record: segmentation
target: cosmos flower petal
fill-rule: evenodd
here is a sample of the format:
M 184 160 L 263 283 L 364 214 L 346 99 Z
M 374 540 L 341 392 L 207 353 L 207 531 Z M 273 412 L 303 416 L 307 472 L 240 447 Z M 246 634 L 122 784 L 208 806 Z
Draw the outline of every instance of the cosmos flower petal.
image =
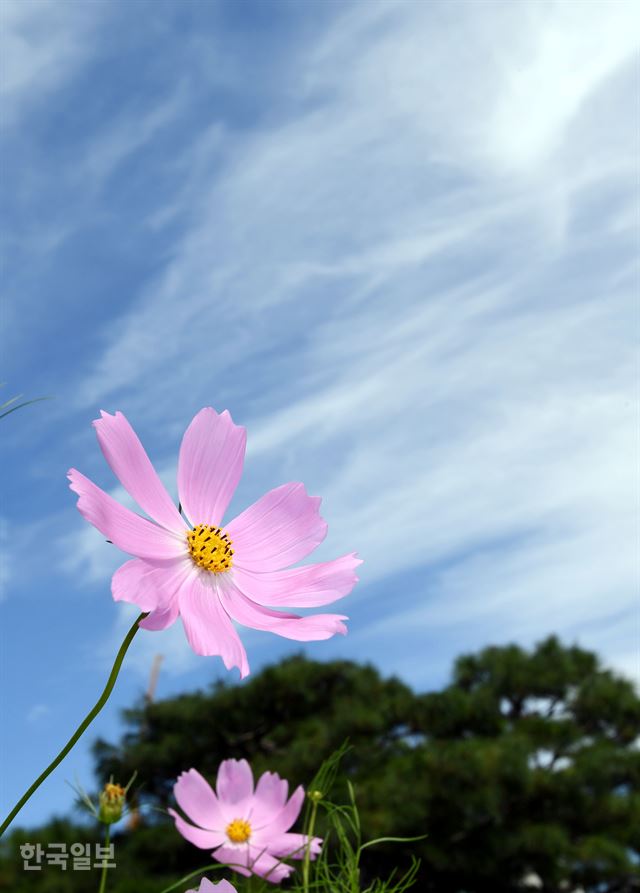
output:
M 270 491 L 225 526 L 232 541 L 235 553 L 234 564 L 243 569 L 260 572 L 278 570 L 287 567 L 311 553 L 326 538 L 327 524 L 319 514 L 320 497 L 308 496 L 303 483 L 288 483 Z
M 286 802 L 288 791 L 288 782 L 280 777 L 277 773 L 266 772 L 261 775 L 257 783 L 251 809 L 250 819 L 252 827 L 259 828 L 268 824 L 271 819 L 282 810 Z
M 309 841 L 308 835 L 288 832 L 269 839 L 268 850 L 271 855 L 282 858 L 294 858 L 299 859 L 304 858 Z M 310 841 L 310 854 L 311 858 L 315 858 L 320 852 L 322 844 L 322 839 L 314 836 Z
M 235 621 L 245 626 L 255 629 L 269 631 L 283 637 L 300 641 L 314 641 L 327 639 L 338 633 L 344 635 L 348 631 L 343 621 L 348 619 L 345 615 L 329 614 L 320 614 L 305 616 L 281 613 L 261 606 L 253 602 L 236 587 L 231 584 L 219 585 L 220 595 L 224 608 Z
M 140 559 L 131 559 L 124 564 L 114 573 L 111 583 L 112 595 L 115 601 L 124 601 L 135 604 L 144 612 L 150 612 L 156 609 L 162 600 L 158 590 L 152 586 L 145 585 L 145 580 L 150 566 Z
M 277 606 L 306 608 L 319 606 L 330 603 L 349 594 L 358 579 L 354 569 L 362 562 L 354 552 L 334 560 L 290 569 L 260 573 L 237 567 L 234 572 L 234 581 L 238 587 L 255 602 L 264 606 Z
M 179 776 L 174 787 L 173 792 L 177 802 L 184 813 L 195 823 L 205 829 L 223 831 L 227 823 L 227 820 L 216 795 L 211 786 L 198 771 L 192 768 Z M 223 835 L 225 841 L 227 836 Z
M 238 635 L 228 615 L 221 605 L 215 586 L 206 578 L 216 576 L 205 571 L 200 572 L 194 570 L 181 587 L 179 593 L 179 609 L 189 644 L 198 655 L 220 655 L 227 669 L 238 666 L 242 679 L 249 674 L 249 668 L 246 653 Z
M 143 611 L 164 611 L 174 602 L 180 585 L 191 569 L 191 563 L 186 557 L 171 561 L 153 564 L 140 559 L 132 559 L 121 566 L 114 574 L 111 585 L 114 601 L 124 601 L 135 604 Z
M 127 419 L 121 412 L 116 412 L 113 416 L 101 410 L 101 418 L 93 422 L 101 449 L 109 465 L 124 487 L 143 510 L 159 524 L 169 529 L 180 533 L 186 528 L 186 524 L 161 481 L 139 439 Z
M 225 845 L 218 848 L 213 854 L 215 859 L 235 869 L 238 873 L 248 876 L 254 873 L 273 883 L 279 883 L 293 872 L 292 867 L 280 862 L 271 856 L 263 849 L 246 845 L 239 846 Z
M 237 893 L 236 888 L 228 881 L 224 879 L 215 884 L 206 878 L 202 878 L 200 885 L 197 891 L 195 889 L 187 892 L 188 893 Z
M 175 810 L 169 808 L 168 812 L 174 819 L 176 828 L 183 837 L 198 848 L 203 849 L 212 849 L 219 846 L 226 840 L 226 835 L 222 832 L 203 829 L 192 825 L 181 818 Z
M 248 845 L 236 846 L 227 843 L 217 848 L 212 854 L 216 860 L 232 868 L 238 873 L 247 877 L 251 877 L 251 871 L 247 868 L 251 863 L 251 857 Z
M 234 493 L 242 473 L 246 443 L 246 429 L 235 424 L 227 410 L 219 414 L 209 406 L 201 410 L 192 421 L 184 435 L 179 454 L 178 477 L 178 488 L 181 505 L 193 525 L 205 523 L 218 527 Z
M 220 801 L 229 804 L 244 804 L 253 794 L 254 789 L 253 774 L 249 763 L 245 760 L 228 759 L 221 763 L 218 771 L 216 785 L 217 795 Z
M 151 631 L 160 631 L 165 629 L 172 625 L 178 617 L 179 611 L 178 601 L 175 597 L 172 602 L 164 610 L 158 609 L 153 611 L 139 623 L 139 627 Z
M 269 835 L 271 839 L 276 839 L 290 829 L 297 819 L 301 811 L 304 800 L 304 789 L 300 785 L 294 792 L 290 798 L 280 811 L 272 819 L 268 827 Z
M 261 851 L 256 847 L 251 846 L 250 850 L 252 855 L 252 861 L 251 868 L 253 873 L 272 883 L 279 883 L 286 878 L 290 876 L 293 871 L 292 867 L 285 864 L 276 859 L 267 851 Z
M 127 509 L 75 469 L 71 469 L 68 473 L 71 489 L 80 496 L 77 505 L 79 512 L 108 539 L 123 551 L 140 558 L 163 560 L 174 558 L 188 554 L 186 540 Z

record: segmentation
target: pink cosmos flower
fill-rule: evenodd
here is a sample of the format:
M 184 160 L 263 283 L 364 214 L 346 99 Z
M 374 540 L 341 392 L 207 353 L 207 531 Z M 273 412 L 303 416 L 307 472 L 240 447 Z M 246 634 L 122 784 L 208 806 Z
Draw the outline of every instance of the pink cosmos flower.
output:
M 206 878 L 203 878 L 197 891 L 195 890 L 186 891 L 186 893 L 237 893 L 236 888 L 231 883 L 226 880 L 222 880 L 218 883 L 214 884 Z
M 303 858 L 308 845 L 313 859 L 320 850 L 322 839 L 288 832 L 299 815 L 304 799 L 304 790 L 300 785 L 287 801 L 288 783 L 275 773 L 266 772 L 260 777 L 254 790 L 253 773 L 247 761 L 230 759 L 222 762 L 217 773 L 216 793 L 196 769 L 181 773 L 174 787 L 174 794 L 178 804 L 195 825 L 188 823 L 170 808 L 177 829 L 183 837 L 201 849 L 212 849 L 213 857 L 244 875 L 256 874 L 277 884 L 294 870 L 278 860 L 282 858 Z
M 104 457 L 126 490 L 152 521 L 124 507 L 77 470 L 69 470 L 70 488 L 79 495 L 78 510 L 108 539 L 133 558 L 121 566 L 112 578 L 113 599 L 132 602 L 149 615 L 139 625 L 148 630 L 163 630 L 181 616 L 188 641 L 196 654 L 221 656 L 227 668 L 239 667 L 242 678 L 249 674 L 248 658 L 232 621 L 299 641 L 319 640 L 346 633 L 345 615 L 327 614 L 301 615 L 276 611 L 272 607 L 313 607 L 327 604 L 348 594 L 358 579 L 353 569 L 361 562 L 354 552 L 328 562 L 296 567 L 290 566 L 309 555 L 326 536 L 327 526 L 319 513 L 320 498 L 308 496 L 302 483 L 289 483 L 275 488 L 222 527 L 223 517 L 242 474 L 246 441 L 246 429 L 235 425 L 228 411 L 220 413 L 205 407 L 194 417 L 183 438 L 178 459 L 178 489 L 181 507 L 190 523 L 185 520 L 161 482 L 135 432 L 123 414 L 105 414 L 93 422 Z

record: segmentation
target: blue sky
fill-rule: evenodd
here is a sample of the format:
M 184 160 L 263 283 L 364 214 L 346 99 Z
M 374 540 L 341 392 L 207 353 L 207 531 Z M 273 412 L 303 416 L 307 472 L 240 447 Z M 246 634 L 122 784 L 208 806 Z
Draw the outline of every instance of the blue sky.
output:
M 364 559 L 360 585 L 337 609 L 350 615 L 350 634 L 306 648 L 311 657 L 365 659 L 421 688 L 441 686 L 456 655 L 492 643 L 531 643 L 552 632 L 597 650 L 611 667 L 638 678 L 637 513 L 632 446 L 637 442 L 636 317 L 637 167 L 637 6 L 623 2 L 264 2 L 5 0 L 0 10 L 3 299 L 0 306 L 3 392 L 56 397 L 2 421 L 0 531 L 1 806 L 5 813 L 93 703 L 135 610 L 112 603 L 108 580 L 123 558 L 81 519 L 65 474 L 74 465 L 118 497 L 123 496 L 95 442 L 91 421 L 101 409 L 126 413 L 173 493 L 179 439 L 194 413 L 205 404 L 227 409 L 249 432 L 248 460 L 231 512 L 285 481 L 300 480 L 322 497 L 329 533 L 319 559 L 357 549 Z M 144 692 L 154 654 L 164 654 L 158 697 L 204 685 L 225 673 L 220 660 L 192 655 L 178 624 L 166 633 L 139 633 L 108 709 L 21 815 L 30 824 L 71 806 L 65 779 L 91 780 L 90 743 L 97 734 L 115 739 L 121 730 L 118 711 Z M 252 669 L 298 650 L 294 642 L 244 631 Z

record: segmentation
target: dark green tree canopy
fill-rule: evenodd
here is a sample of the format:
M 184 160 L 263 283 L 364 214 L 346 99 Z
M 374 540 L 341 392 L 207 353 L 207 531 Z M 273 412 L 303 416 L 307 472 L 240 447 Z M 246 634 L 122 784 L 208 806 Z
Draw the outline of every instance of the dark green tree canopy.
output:
M 515 646 L 486 649 L 478 655 L 462 657 L 456 662 L 452 684 L 442 692 L 422 696 L 420 726 L 428 738 L 414 753 L 416 775 L 422 776 L 429 837 L 425 844 L 426 862 L 438 867 L 436 881 L 428 889 L 459 891 L 517 890 L 523 877 L 535 875 L 542 891 L 582 890 L 600 893 L 640 889 L 638 870 L 640 851 L 640 756 L 637 745 L 640 733 L 640 701 L 630 683 L 601 668 L 595 655 L 575 647 L 565 648 L 551 637 L 528 653 Z
M 127 711 L 124 718 L 131 729 L 118 747 L 100 741 L 94 746 L 99 777 L 123 776 L 131 765 L 145 781 L 145 793 L 165 804 L 178 773 L 193 766 L 213 780 L 220 762 L 229 756 L 248 759 L 257 775 L 267 770 L 280 772 L 293 785 L 309 783 L 321 762 L 348 738 L 353 746 L 343 763 L 346 773 L 374 775 L 398 755 L 410 751 L 409 736 L 419 734 L 418 719 L 419 698 L 397 679 L 383 680 L 374 668 L 344 661 L 322 664 L 298 656 L 267 668 L 240 687 L 218 682 L 207 692 L 196 692 Z

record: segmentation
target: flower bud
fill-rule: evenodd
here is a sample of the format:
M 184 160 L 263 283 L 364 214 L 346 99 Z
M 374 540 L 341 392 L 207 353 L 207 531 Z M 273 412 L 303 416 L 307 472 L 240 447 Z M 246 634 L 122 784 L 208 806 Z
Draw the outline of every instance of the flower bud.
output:
M 111 824 L 117 822 L 121 817 L 125 803 L 126 793 L 126 789 L 110 781 L 105 786 L 99 796 L 99 820 L 106 824 Z
M 318 803 L 324 796 L 322 792 L 318 790 L 311 790 L 306 793 L 308 797 L 313 803 Z

